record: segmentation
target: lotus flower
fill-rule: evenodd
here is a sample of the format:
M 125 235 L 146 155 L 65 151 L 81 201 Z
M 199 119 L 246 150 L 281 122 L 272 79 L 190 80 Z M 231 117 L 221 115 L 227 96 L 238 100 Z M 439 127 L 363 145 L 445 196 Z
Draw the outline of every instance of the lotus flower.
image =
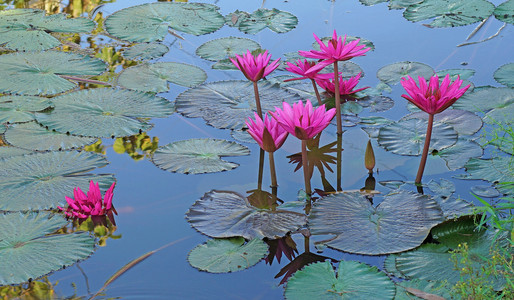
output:
M 91 180 L 90 185 L 87 195 L 78 187 L 74 188 L 74 199 L 64 196 L 68 204 L 68 208 L 57 207 L 69 217 L 75 217 L 81 219 L 85 219 L 91 216 L 95 217 L 107 215 L 113 224 L 115 224 L 112 212 L 116 213 L 116 211 L 112 205 L 113 190 L 115 186 L 114 182 L 106 192 L 102 202 L 102 197 L 98 183 L 94 184 Z
M 428 86 L 425 78 L 418 76 L 419 86 L 417 85 L 415 80 L 411 77 L 406 78 L 402 78 L 401 83 L 409 95 L 403 94 L 402 96 L 422 110 L 431 115 L 439 113 L 445 110 L 453 104 L 466 92 L 470 85 L 460 88 L 463 82 L 459 76 L 452 84 L 451 82 L 449 74 L 447 74 L 439 86 L 439 79 L 436 74 L 429 79 Z
M 326 80 L 330 79 L 334 77 L 333 73 L 323 74 L 317 73 L 322 70 L 320 69 L 311 72 L 312 68 L 316 67 L 317 64 L 314 62 L 310 62 L 307 60 L 301 61 L 303 60 L 298 60 L 295 64 L 287 62 L 288 67 L 284 69 L 290 72 L 300 75 L 302 77 L 288 79 L 284 81 L 288 81 L 299 80 L 303 79 Z
M 258 81 L 269 74 L 277 68 L 279 64 L 280 58 L 269 64 L 272 55 L 268 55 L 267 49 L 264 53 L 261 53 L 256 56 L 252 55 L 248 49 L 247 53 L 242 56 L 236 55 L 236 59 L 230 58 L 233 64 L 244 74 L 247 79 L 253 82 L 257 82 Z
M 359 74 L 344 81 L 342 76 L 339 76 L 339 95 L 349 95 L 364 90 L 370 87 L 365 87 L 354 90 L 355 87 L 358 83 L 362 74 L 360 72 Z M 335 85 L 334 80 L 317 80 L 316 82 L 324 89 L 329 92 L 335 95 Z
M 314 110 L 310 101 L 306 100 L 305 106 L 301 100 L 293 104 L 292 108 L 290 104 L 283 102 L 283 110 L 275 106 L 276 112 L 270 112 L 273 117 L 283 126 L 285 130 L 301 140 L 309 140 L 326 128 L 334 116 L 336 112 L 333 108 L 327 111 L 325 109 L 325 105 L 320 106 Z
M 286 140 L 288 133 L 276 120 L 265 115 L 264 122 L 257 113 L 255 113 L 255 121 L 252 119 L 250 117 L 246 123 L 249 128 L 248 133 L 252 136 L 262 149 L 268 152 L 274 152 L 280 148 Z

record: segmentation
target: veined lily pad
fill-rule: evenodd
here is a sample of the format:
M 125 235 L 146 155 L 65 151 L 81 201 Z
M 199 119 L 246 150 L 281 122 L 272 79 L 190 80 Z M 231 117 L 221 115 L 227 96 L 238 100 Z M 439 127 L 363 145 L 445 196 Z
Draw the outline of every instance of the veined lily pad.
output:
M 18 123 L 27 122 L 35 119 L 33 112 L 44 110 L 52 106 L 51 101 L 47 98 L 38 97 L 30 96 L 5 96 L 0 98 L 0 123 Z
M 462 216 L 473 215 L 473 205 L 466 201 L 459 198 L 449 197 L 443 197 L 435 197 L 436 201 L 442 209 L 445 220 L 455 219 Z
M 329 247 L 352 253 L 376 255 L 400 252 L 419 246 L 427 236 L 431 228 L 443 220 L 443 216 L 438 204 L 430 197 L 406 191 L 398 191 L 385 196 L 383 202 L 374 208 L 367 198 L 359 193 L 348 193 L 331 195 L 318 200 L 313 207 L 309 216 L 309 227 L 313 235 L 335 235 L 336 237 L 325 242 Z
M 416 280 L 407 280 L 397 283 L 396 284 L 396 291 L 395 300 L 412 300 L 416 299 L 435 300 L 452 299 L 451 288 L 443 281 L 434 281 L 420 280 L 414 279 Z
M 471 77 L 476 73 L 476 71 L 471 69 L 447 69 L 445 70 L 441 70 L 436 73 L 441 80 L 448 74 L 449 74 L 452 81 L 454 81 L 458 75 L 460 79 L 463 80 L 469 79 Z
M 381 272 L 375 267 L 371 267 L 365 264 L 354 261 L 340 261 L 337 276 L 330 261 L 313 263 L 296 272 L 289 280 L 286 287 L 285 294 L 285 299 L 306 299 L 328 299 L 332 300 L 341 299 L 354 299 L 358 300 L 371 299 L 380 300 L 393 299 L 395 294 L 395 287 L 393 282 L 387 277 L 385 273 Z
M 435 195 L 447 198 L 451 196 L 455 191 L 455 187 L 454 183 L 450 181 L 445 179 L 441 179 L 438 183 L 434 180 L 429 181 L 427 185 L 428 187 Z
M 361 78 L 363 78 L 365 74 L 361 67 L 357 64 L 353 62 L 349 61 L 339 61 L 338 64 L 338 70 L 341 74 L 342 72 L 343 79 L 347 80 L 351 77 L 357 76 L 360 72 L 361 74 Z M 333 64 L 330 64 L 323 69 L 321 73 L 332 73 L 333 75 L 334 71 Z M 306 58 L 302 58 L 302 60 L 304 59 Z
M 266 256 L 268 251 L 268 245 L 260 239 L 253 239 L 245 244 L 245 239 L 240 237 L 225 239 L 213 239 L 204 244 L 197 246 L 189 253 L 188 258 L 189 263 L 195 268 L 212 273 L 221 273 L 234 272 L 246 269 L 256 264 Z
M 214 32 L 224 25 L 225 21 L 224 17 L 218 12 L 218 7 L 214 5 L 201 3 L 155 2 L 129 7 L 116 12 L 109 16 L 105 21 L 104 25 L 107 32 L 113 36 L 120 39 L 135 42 L 151 42 L 161 40 L 168 34 L 168 28 L 179 31 L 195 35 L 200 35 Z
M 497 19 L 503 22 L 514 24 L 514 0 L 507 0 L 496 7 L 495 11 L 494 9 L 494 14 Z
M 248 132 L 241 130 L 232 130 L 231 133 L 231 137 L 237 141 L 245 143 L 256 144 L 255 140 L 254 140 Z
M 452 146 L 448 148 L 438 151 L 439 156 L 446 161 L 446 164 L 450 171 L 456 170 L 460 168 L 463 168 L 469 159 L 475 157 L 481 157 L 483 154 L 483 150 L 481 146 L 475 142 L 470 140 L 462 139 L 458 139 L 456 143 Z
M 451 27 L 468 25 L 480 21 L 487 18 L 493 13 L 495 6 L 490 2 L 483 0 L 426 0 L 421 3 L 409 6 L 403 13 L 404 17 L 412 22 L 416 22 L 429 19 L 435 19 L 428 25 L 435 27 Z
M 247 239 L 260 238 L 266 237 L 271 238 L 277 238 L 285 236 L 288 232 L 296 230 L 306 224 L 306 217 L 304 214 L 283 210 L 279 207 L 275 210 L 258 209 L 251 206 L 246 198 L 234 192 L 226 191 L 217 191 L 213 190 L 205 194 L 201 199 L 196 201 L 186 214 L 186 217 L 192 226 L 200 232 L 211 237 L 220 238 L 241 236 Z
M 8 158 L 11 157 L 15 156 L 19 156 L 31 153 L 32 152 L 24 149 L 22 149 L 15 147 L 3 146 L 1 147 L 0 148 L 0 159 Z
M 497 189 L 492 186 L 484 185 L 479 185 L 471 187 L 471 191 L 476 195 L 483 198 L 494 198 L 500 196 L 500 194 Z
M 468 161 L 465 166 L 466 170 L 470 175 L 464 175 L 459 178 L 465 179 L 479 179 L 486 180 L 492 183 L 505 182 L 510 182 L 514 181 L 514 167 L 513 169 L 514 160 L 510 157 L 506 157 L 498 156 L 491 159 L 481 159 L 473 158 Z
M 360 0 L 358 1 L 364 5 L 369 6 L 375 5 L 381 3 L 387 2 L 390 0 Z
M 18 51 L 47 50 L 61 45 L 61 42 L 50 34 L 53 32 L 69 32 L 74 33 L 89 32 L 93 30 L 95 26 L 94 22 L 85 18 L 69 18 L 64 14 L 57 14 L 45 16 L 45 11 L 36 9 L 14 9 L 10 10 L 0 11 L 0 45 L 5 48 Z
M 383 96 L 366 96 L 358 101 L 359 104 L 369 109 L 370 112 L 381 112 L 386 111 L 390 109 L 394 106 L 394 102 L 391 98 Z
M 107 160 L 102 156 L 91 152 L 59 151 L 32 154 L 7 158 L 0 160 L 0 195 L 0 210 L 13 211 L 18 211 L 50 209 L 65 205 L 65 196 L 73 196 L 73 189 L 77 187 L 87 191 L 90 179 L 99 183 L 101 188 L 107 189 L 114 180 L 113 176 L 108 174 L 85 174 L 85 172 L 107 165 Z
M 389 3 L 389 9 L 402 9 L 406 8 L 411 5 L 417 4 L 422 2 L 425 0 L 390 0 Z
M 147 64 L 143 64 L 128 68 L 121 73 L 118 78 L 118 84 L 123 87 L 134 90 L 148 92 L 158 93 L 168 91 L 169 89 L 167 81 L 183 86 L 192 87 L 202 83 L 206 80 L 207 76 L 203 70 L 195 66 L 191 65 L 173 62 L 157 62 L 159 63 Z
M 51 234 L 69 223 L 63 217 L 44 212 L 23 214 L 19 213 L 0 214 L 0 258 L 0 285 L 19 284 L 37 278 L 75 263 L 79 260 L 87 258 L 93 253 L 95 241 L 88 233 L 58 234 Z
M 217 61 L 231 57 L 235 57 L 236 53 L 240 55 L 246 53 L 247 49 L 251 52 L 255 50 L 260 49 L 260 44 L 250 39 L 237 37 L 225 37 L 223 38 L 215 39 L 207 42 L 198 47 L 196 51 L 197 55 L 204 59 L 212 61 Z
M 501 123 L 509 126 L 510 125 L 514 123 L 514 103 L 512 103 L 504 107 L 498 107 L 493 109 L 486 114 L 484 118 L 484 121 L 489 124 L 494 124 Z
M 478 116 L 471 112 L 463 110 L 452 109 L 448 109 L 444 111 L 435 115 L 434 118 L 434 122 L 439 122 L 447 124 L 453 127 L 454 130 L 460 135 L 472 135 L 479 131 L 483 124 L 482 119 Z M 402 120 L 419 119 L 428 120 L 429 115 L 426 112 L 421 111 L 414 113 L 412 113 L 402 118 Z
M 403 155 L 420 155 L 424 146 L 427 126 L 427 122 L 419 119 L 411 119 L 408 120 L 396 122 L 381 128 L 378 137 L 378 143 L 387 150 L 393 153 Z M 451 126 L 441 123 L 434 123 L 430 145 L 430 149 L 435 149 L 439 151 L 454 145 L 457 141 L 458 136 Z
M 65 150 L 82 147 L 83 146 L 92 144 L 98 139 L 94 138 L 82 137 L 64 134 L 47 129 L 34 122 L 28 122 L 30 123 L 19 124 L 9 127 L 4 136 L 7 142 L 13 146 L 29 150 L 36 150 L 40 151 L 51 150 Z
M 36 117 L 38 122 L 59 132 L 92 137 L 120 137 L 134 135 L 150 129 L 151 125 L 136 119 L 139 118 L 166 117 L 174 112 L 173 105 L 165 99 L 148 94 L 128 90 L 105 88 L 97 88 L 99 89 L 83 90 L 66 94 L 52 99 L 55 107 L 51 113 L 38 113 Z
M 387 84 L 392 85 L 396 84 L 400 82 L 401 78 L 409 76 L 416 79 L 420 76 L 428 78 L 434 75 L 434 70 L 429 66 L 422 63 L 405 61 L 391 64 L 383 67 L 377 71 L 377 78 Z
M 176 99 L 176 107 L 178 112 L 188 117 L 202 117 L 210 125 L 217 128 L 238 130 L 246 127 L 245 121 L 250 117 L 254 118 L 254 113 L 256 109 L 253 86 L 252 82 L 244 81 L 221 81 L 207 83 L 188 90 L 180 94 Z M 292 103 L 298 100 L 298 96 L 284 90 L 277 86 L 264 81 L 259 81 L 258 86 L 262 110 L 263 112 L 272 111 L 278 106 L 282 106 L 282 102 Z
M 494 108 L 501 108 L 506 107 L 514 103 L 514 89 L 509 88 L 482 87 L 484 88 L 476 89 L 473 92 L 464 94 L 453 106 L 454 108 L 476 112 L 486 112 Z
M 102 60 L 76 54 L 56 51 L 46 51 L 44 52 L 35 52 L 15 53 L 0 55 L 0 88 L 0 92 L 5 93 L 12 93 L 30 95 L 51 95 L 67 91 L 76 87 L 76 84 L 65 79 L 58 75 L 80 76 L 85 75 L 98 75 L 105 71 L 105 64 Z
M 230 170 L 236 168 L 238 164 L 233 163 L 222 160 L 221 157 L 228 156 L 242 156 L 251 154 L 248 148 L 236 143 L 218 139 L 188 139 L 190 140 L 177 141 L 161 147 L 153 154 L 153 163 L 160 168 L 167 171 L 189 174 L 211 173 Z
M 245 33 L 250 34 L 255 34 L 259 32 L 267 27 L 271 30 L 278 33 L 284 33 L 290 31 L 295 28 L 298 23 L 297 17 L 290 13 L 276 9 L 275 8 L 271 10 L 262 8 L 257 10 L 245 18 L 242 18 L 238 25 L 239 30 Z
M 161 57 L 166 54 L 170 50 L 167 46 L 161 43 L 140 43 L 134 45 L 127 49 L 123 51 L 123 57 L 132 60 L 136 59 L 145 60 L 149 60 Z

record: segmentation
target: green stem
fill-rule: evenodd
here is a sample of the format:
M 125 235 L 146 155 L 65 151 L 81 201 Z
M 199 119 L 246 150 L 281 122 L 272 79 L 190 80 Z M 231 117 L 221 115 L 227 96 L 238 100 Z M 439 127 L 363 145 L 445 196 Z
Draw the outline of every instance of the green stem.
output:
M 428 154 L 432 131 L 434 116 L 433 114 L 429 114 L 428 124 L 426 133 L 425 142 L 423 150 L 422 156 L 418 170 L 415 182 L 415 183 L 420 185 L 423 174 Z
M 276 188 L 278 187 L 276 175 L 274 157 L 274 153 L 272 152 L 268 152 L 270 168 L 271 178 L 271 188 Z
M 307 142 L 306 140 L 302 140 L 302 164 L 304 175 L 305 188 L 305 192 L 310 196 L 312 194 L 311 189 L 310 178 L 309 173 L 307 151 Z
M 260 149 L 259 165 L 258 178 L 258 189 L 261 190 L 262 190 L 263 171 L 264 165 L 264 150 L 262 149 Z
M 262 119 L 263 117 L 260 100 L 258 89 L 258 86 L 256 81 L 253 82 L 254 93 L 256 105 L 257 112 L 258 114 L 261 118 Z
M 337 136 L 337 160 L 336 169 L 337 183 L 337 191 L 342 191 L 342 150 L 343 152 L 342 145 L 342 134 L 338 133 Z
M 342 126 L 341 111 L 340 98 L 339 81 L 339 77 L 338 66 L 337 62 L 338 61 L 334 62 L 334 75 L 335 95 L 336 116 L 337 126 L 337 132 L 338 134 L 342 134 Z
M 318 101 L 318 105 L 321 106 L 322 104 L 322 103 L 319 92 L 317 86 L 317 85 L 314 79 L 311 79 L 315 93 Z

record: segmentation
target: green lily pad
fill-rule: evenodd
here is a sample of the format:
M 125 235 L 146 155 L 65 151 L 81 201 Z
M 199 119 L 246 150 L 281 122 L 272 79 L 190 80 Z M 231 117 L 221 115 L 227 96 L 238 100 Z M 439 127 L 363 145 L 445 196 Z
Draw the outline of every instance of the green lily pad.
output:
M 476 195 L 483 198 L 494 198 L 500 196 L 500 194 L 497 189 L 489 185 L 478 185 L 471 187 L 471 191 Z
M 96 168 L 105 166 L 109 163 L 103 156 L 89 152 L 59 151 L 55 152 L 36 153 L 28 155 L 16 156 L 0 160 L 0 196 L 0 210 L 11 211 L 19 211 L 51 209 L 66 205 L 65 196 L 72 196 L 74 188 L 79 187 L 84 190 L 88 190 L 90 179 L 99 183 L 101 188 L 107 189 L 115 179 L 109 174 L 98 174 L 84 173 Z
M 288 12 L 275 9 L 266 9 L 262 8 L 255 11 L 247 17 L 241 19 L 238 26 L 239 30 L 247 34 L 255 34 L 266 28 L 266 27 L 275 32 L 280 33 L 284 33 L 290 31 L 295 28 L 298 23 L 297 17 L 292 14 Z
M 344 80 L 346 80 L 352 77 L 356 76 L 360 73 L 361 74 L 361 78 L 363 78 L 365 74 L 361 67 L 357 64 L 353 62 L 349 61 L 339 61 L 338 64 L 338 71 L 343 74 L 342 75 Z M 334 73 L 334 71 L 333 64 L 327 66 L 319 73 Z
M 129 48 L 123 51 L 123 57 L 130 60 L 136 60 L 134 59 L 145 60 L 149 60 L 161 57 L 168 53 L 169 49 L 167 46 L 161 43 L 141 43 L 133 45 Z
M 360 0 L 358 1 L 364 5 L 369 6 L 375 5 L 381 3 L 387 2 L 390 0 Z
M 174 112 L 173 105 L 166 99 L 143 93 L 129 90 L 105 88 L 97 88 L 99 89 L 83 90 L 66 94 L 52 99 L 55 107 L 51 113 L 37 113 L 36 117 L 38 122 L 58 132 L 91 137 L 121 137 L 135 135 L 150 129 L 151 125 L 136 118 L 143 118 L 166 117 Z
M 196 247 L 189 253 L 188 258 L 189 263 L 197 269 L 211 273 L 223 273 L 234 272 L 246 269 L 256 264 L 267 256 L 268 248 L 267 244 L 260 239 L 253 239 L 245 244 L 245 239 L 240 237 L 225 239 L 212 239 L 203 244 Z
M 481 159 L 473 158 L 468 161 L 465 166 L 466 170 L 469 175 L 463 175 L 458 178 L 465 179 L 480 179 L 488 181 L 492 183 L 505 182 L 514 182 L 514 168 L 511 167 L 514 163 L 512 157 L 506 157 L 498 156 L 491 159 Z
M 487 18 L 493 13 L 495 6 L 490 2 L 483 0 L 425 0 L 423 2 L 409 6 L 403 13 L 404 17 L 408 20 L 414 22 L 430 19 L 434 19 L 429 25 L 433 27 L 451 27 L 468 25 L 477 22 L 479 22 Z
M 384 261 L 384 270 L 386 273 L 398 278 L 405 278 L 405 274 L 404 276 L 396 267 L 396 257 L 398 257 L 398 254 L 389 254 L 391 255 L 387 255 Z
M 409 120 L 399 121 L 381 128 L 379 132 L 378 141 L 379 145 L 385 148 L 386 150 L 396 154 L 405 155 L 420 155 L 423 149 L 425 140 L 427 125 L 426 121 L 419 119 L 411 119 Z M 432 133 L 432 138 L 430 144 L 430 149 L 434 149 L 440 151 L 453 145 L 457 142 L 458 135 L 457 134 L 452 127 L 443 123 L 434 123 Z
M 61 45 L 60 41 L 51 35 L 52 32 L 65 32 L 76 33 L 89 32 L 93 30 L 95 26 L 94 22 L 85 18 L 69 18 L 64 14 L 57 14 L 45 16 L 45 11 L 36 9 L 14 9 L 10 10 L 0 11 L 0 44 L 4 48 L 17 51 L 34 51 L 50 49 Z
M 225 21 L 224 17 L 218 12 L 218 7 L 214 5 L 202 3 L 186 3 L 164 2 L 155 2 L 129 7 L 118 11 L 109 16 L 104 23 L 106 31 L 111 35 L 122 40 L 134 42 L 151 42 L 163 40 L 168 33 L 169 28 L 186 33 L 196 35 L 200 35 L 214 32 L 224 25 Z
M 227 25 L 231 27 L 239 27 L 240 23 L 244 20 L 248 18 L 250 15 L 250 13 L 243 11 L 242 11 L 237 10 L 225 16 L 225 20 Z
M 51 102 L 48 98 L 29 96 L 5 96 L 0 98 L 0 123 L 18 123 L 27 122 L 31 121 L 35 119 L 34 112 L 41 111 L 51 107 L 52 106 Z
M 206 80 L 207 76 L 203 70 L 195 66 L 191 65 L 173 62 L 158 62 L 151 64 L 142 64 L 125 69 L 118 77 L 118 84 L 123 87 L 134 90 L 148 92 L 158 93 L 168 91 L 169 89 L 167 82 L 172 82 L 172 83 L 187 87 L 192 87 L 202 83 Z
M 353 299 L 357 300 L 372 299 L 378 300 L 393 299 L 395 294 L 395 285 L 384 273 L 379 271 L 376 267 L 371 267 L 365 264 L 354 261 L 340 261 L 338 270 L 336 274 L 329 260 L 308 265 L 303 269 L 295 273 L 288 281 L 285 292 L 285 299 L 292 299 L 305 300 L 312 299 Z
M 86 75 L 98 75 L 105 71 L 105 63 L 98 59 L 73 53 L 54 51 L 46 51 L 44 52 L 33 52 L 15 53 L 0 55 L 0 88 L 0 92 L 30 95 L 52 95 L 70 90 L 77 86 L 74 82 L 70 82 L 59 75 L 79 76 Z
M 376 255 L 400 252 L 419 246 L 429 234 L 431 228 L 443 220 L 443 216 L 438 204 L 430 197 L 410 192 L 398 190 L 384 197 L 384 201 L 374 208 L 367 198 L 359 193 L 348 193 L 331 195 L 318 200 L 313 207 L 309 216 L 309 227 L 312 235 L 335 235 L 335 237 L 323 243 L 333 248 L 347 252 L 370 255 Z
M 444 111 L 435 115 L 434 118 L 434 124 L 439 122 L 447 124 L 453 127 L 454 130 L 460 135 L 472 135 L 479 131 L 483 124 L 482 119 L 478 116 L 471 112 L 463 110 L 452 109 L 448 109 Z M 414 113 L 412 113 L 402 118 L 402 120 L 419 119 L 428 120 L 429 116 L 426 112 L 421 111 Z
M 450 75 L 450 78 L 453 82 L 456 78 L 457 80 L 457 75 L 461 80 L 465 80 L 468 79 L 473 76 L 476 72 L 475 70 L 469 69 L 445 69 L 447 70 L 443 70 L 436 72 L 436 73 L 441 80 L 448 74 Z M 462 85 L 465 86 L 465 84 Z
M 29 122 L 27 123 L 19 124 L 9 127 L 4 136 L 6 141 L 13 146 L 29 150 L 43 151 L 50 150 L 67 150 L 77 148 L 95 143 L 98 139 L 94 138 L 82 137 L 64 134 L 47 129 L 34 122 Z
M 455 185 L 454 183 L 450 181 L 445 179 L 442 179 L 438 182 L 434 180 L 430 180 L 427 185 L 428 187 L 435 195 L 447 198 L 451 196 L 455 191 Z
M 504 107 L 499 107 L 495 108 L 485 114 L 484 121 L 489 124 L 496 124 L 501 123 L 506 125 L 509 126 L 514 123 L 514 103 L 512 103 Z
M 284 75 L 280 75 L 268 79 L 269 82 L 273 84 L 278 84 L 282 88 L 290 92 L 298 95 L 302 99 L 310 99 L 312 103 L 315 107 L 317 104 L 316 96 L 311 80 L 299 80 L 284 82 L 284 80 L 294 78 L 298 76 Z
M 265 237 L 270 238 L 279 238 L 285 236 L 288 232 L 296 230 L 305 225 L 306 221 L 305 214 L 280 209 L 280 205 L 276 210 L 259 209 L 252 206 L 246 198 L 234 192 L 226 191 L 217 191 L 213 190 L 205 194 L 201 199 L 196 201 L 186 214 L 186 218 L 195 229 L 204 234 L 216 238 L 221 238 L 242 236 L 246 239 L 261 238 Z
M 238 164 L 222 160 L 221 157 L 230 156 L 242 156 L 251 154 L 248 148 L 236 143 L 218 139 L 190 139 L 181 141 L 174 142 L 161 147 L 154 153 L 152 161 L 158 167 L 167 171 L 188 174 L 195 174 L 219 172 L 230 170 L 236 168 Z
M 1 147 L 0 148 L 0 159 L 8 158 L 11 157 L 15 156 L 19 156 L 31 153 L 31 151 L 15 147 L 3 146 Z
M 454 219 L 463 216 L 474 215 L 474 206 L 470 203 L 464 200 L 459 198 L 449 197 L 443 197 L 439 196 L 434 199 L 439 205 L 443 213 L 445 220 Z
M 370 109 L 368 110 L 371 112 L 381 112 L 386 111 L 390 109 L 394 106 L 394 100 L 388 97 L 382 96 L 366 96 L 366 97 L 359 99 L 358 103 L 363 106 Z
M 507 23 L 514 24 L 514 0 L 507 0 L 496 7 L 494 11 L 494 16 L 499 20 Z
M 250 117 L 254 119 L 254 113 L 256 110 L 253 85 L 250 81 L 219 81 L 204 84 L 188 90 L 180 94 L 176 99 L 175 104 L 178 112 L 188 117 L 201 117 L 210 125 L 217 128 L 239 130 L 246 127 L 245 121 Z M 275 110 L 275 106 L 281 107 L 283 102 L 293 103 L 299 99 L 297 95 L 286 91 L 277 86 L 265 81 L 258 81 L 258 87 L 262 110 L 264 112 Z
M 195 54 L 204 59 L 212 61 L 217 61 L 231 57 L 235 57 L 236 54 L 245 54 L 248 49 L 251 52 L 261 48 L 259 44 L 251 39 L 236 37 L 227 37 L 211 40 L 205 43 L 198 47 Z
M 481 146 L 474 141 L 463 139 L 458 139 L 456 143 L 452 146 L 448 148 L 438 151 L 437 155 L 441 157 L 445 161 L 448 168 L 453 171 L 458 169 L 463 168 L 470 158 L 477 157 L 481 157 L 483 154 L 483 150 Z
M 223 70 L 238 70 L 238 68 L 232 63 L 230 59 L 226 58 L 228 59 L 223 59 L 219 61 L 218 61 L 211 66 L 212 69 Z
M 452 289 L 445 282 L 441 281 L 434 281 L 420 280 L 414 279 L 416 280 L 408 280 L 396 283 L 396 291 L 395 300 L 411 300 L 418 299 L 433 300 L 452 299 Z
M 514 103 L 514 89 L 508 88 L 485 87 L 478 89 L 477 87 L 473 92 L 464 94 L 453 106 L 454 108 L 459 109 L 466 110 L 474 112 L 486 112 L 494 108 L 503 108 L 508 106 Z
M 388 65 L 381 68 L 377 71 L 377 78 L 388 85 L 392 85 L 396 84 L 400 82 L 401 78 L 409 76 L 416 79 L 421 76 L 427 79 L 434 75 L 434 70 L 429 66 L 423 63 L 415 62 L 404 61 Z
M 356 115 L 363 111 L 364 108 L 359 103 L 352 101 L 348 101 L 350 102 L 346 102 L 341 105 L 341 112 L 342 114 L 351 115 Z
M 58 234 L 51 234 L 69 223 L 62 217 L 45 212 L 24 214 L 18 213 L 0 214 L 0 258 L 0 285 L 19 284 L 32 280 L 75 263 L 88 257 L 93 253 L 95 241 L 88 233 Z
M 422 2 L 425 0 L 390 0 L 388 5 L 389 9 L 402 9 L 406 8 L 411 5 L 417 4 Z

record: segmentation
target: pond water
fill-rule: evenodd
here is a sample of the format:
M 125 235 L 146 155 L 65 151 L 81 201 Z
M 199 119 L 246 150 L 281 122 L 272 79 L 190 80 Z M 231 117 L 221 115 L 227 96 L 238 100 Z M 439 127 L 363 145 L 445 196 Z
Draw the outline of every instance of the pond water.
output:
M 107 238 L 105 247 L 97 247 L 93 255 L 85 260 L 53 273 L 47 278 L 54 284 L 57 297 L 82 296 L 87 298 L 98 291 L 111 276 L 132 260 L 170 243 L 174 242 L 133 267 L 109 285 L 100 298 L 147 299 L 284 299 L 284 285 L 279 285 L 282 277 L 274 278 L 290 261 L 284 254 L 280 262 L 274 260 L 271 265 L 262 260 L 247 270 L 218 274 L 201 271 L 191 266 L 187 259 L 190 250 L 211 239 L 191 227 L 184 215 L 194 203 L 211 190 L 231 191 L 244 195 L 257 188 L 259 161 L 259 146 L 254 143 L 246 143 L 233 138 L 230 130 L 214 128 L 201 118 L 189 118 L 175 112 L 170 117 L 150 119 L 153 127 L 145 133 L 150 137 L 157 137 L 159 147 L 177 141 L 195 138 L 214 138 L 237 142 L 248 147 L 251 155 L 224 158 L 240 166 L 230 171 L 194 175 L 168 172 L 156 167 L 148 157 L 136 161 L 126 153 L 117 153 L 113 147 L 114 139 L 101 139 L 109 165 L 92 172 L 114 174 L 116 181 L 113 203 L 117 210 L 115 235 L 122 235 L 117 239 Z M 232 36 L 248 38 L 257 42 L 275 58 L 284 58 L 285 53 L 312 49 L 313 33 L 320 37 L 330 36 L 335 28 L 338 34 L 362 37 L 372 42 L 375 48 L 364 56 L 351 59 L 364 71 L 358 87 L 376 87 L 380 82 L 376 75 L 383 66 L 406 61 L 423 63 L 438 71 L 449 69 L 470 69 L 476 72 L 468 80 L 476 87 L 489 86 L 504 87 L 493 78 L 494 72 L 503 65 L 511 63 L 514 51 L 514 28 L 508 23 L 497 36 L 485 42 L 458 47 L 479 23 L 459 27 L 431 28 L 422 25 L 430 21 L 410 22 L 402 16 L 403 10 L 389 10 L 386 3 L 367 6 L 356 0 L 338 1 L 233 1 L 205 1 L 220 7 L 219 12 L 224 16 L 237 10 L 252 12 L 262 7 L 290 12 L 298 18 L 298 24 L 290 31 L 278 34 L 267 28 L 255 34 L 245 34 L 234 27 L 224 26 L 213 33 L 197 36 L 178 32 L 184 41 L 168 34 L 162 43 L 171 49 L 164 56 L 151 62 L 177 62 L 197 66 L 207 73 L 206 83 L 230 80 L 245 80 L 243 74 L 236 70 L 216 70 L 211 68 L 213 63 L 196 56 L 196 48 L 213 39 Z M 358 190 L 364 187 L 368 172 L 364 165 L 364 154 L 369 137 L 361 124 L 344 128 L 342 163 L 342 190 Z M 392 189 L 378 183 L 384 181 L 409 181 L 402 189 L 416 191 L 413 183 L 420 157 L 399 155 L 385 150 L 373 137 L 372 143 L 376 160 L 375 174 L 376 188 L 383 196 Z M 298 200 L 298 192 L 304 188 L 302 170 L 295 171 L 287 156 L 300 152 L 300 141 L 291 136 L 275 154 L 278 182 L 278 197 L 287 203 Z M 456 177 L 468 174 L 463 167 L 450 171 L 441 157 L 429 156 L 422 182 L 449 180 L 456 186 L 453 196 L 479 204 L 470 193 L 474 186 L 492 184 L 478 180 L 463 180 Z M 337 261 L 346 260 L 358 261 L 382 269 L 386 255 L 358 255 L 327 248 L 318 251 L 313 243 L 327 237 L 312 236 L 307 250 Z M 360 118 L 379 116 L 396 121 L 409 113 L 401 84 L 393 84 L 389 92 L 383 90 L 382 95 L 394 100 L 394 108 L 383 112 L 372 112 L 367 107 L 359 114 Z M 116 1 L 103 5 L 98 11 L 106 17 L 124 8 L 154 1 Z M 496 33 L 503 23 L 493 17 L 468 41 L 480 41 Z M 157 95 L 172 102 L 189 88 L 170 83 L 170 90 Z M 321 136 L 320 146 L 336 141 L 335 126 L 331 124 Z M 123 48 L 129 44 L 117 42 L 106 36 L 96 37 L 96 44 Z M 305 252 L 305 238 L 300 232 L 291 235 L 297 246 L 298 255 Z M 271 193 L 268 162 L 266 157 L 262 188 Z M 313 189 L 324 189 L 319 171 L 315 169 L 312 179 Z M 493 148 L 485 148 L 484 158 L 510 155 Z M 332 186 L 336 187 L 336 174 L 325 169 L 326 179 Z M 468 139 L 478 139 L 494 127 L 487 125 Z M 268 76 L 288 75 L 286 71 L 278 70 Z M 90 47 L 84 36 L 80 43 L 84 47 Z M 426 195 L 436 194 L 425 186 Z M 382 202 L 382 196 L 375 198 L 375 204 Z M 489 1 L 497 6 L 504 1 Z M 118 74 L 123 69 L 119 65 L 115 70 Z M 294 210 L 302 212 L 301 205 Z

